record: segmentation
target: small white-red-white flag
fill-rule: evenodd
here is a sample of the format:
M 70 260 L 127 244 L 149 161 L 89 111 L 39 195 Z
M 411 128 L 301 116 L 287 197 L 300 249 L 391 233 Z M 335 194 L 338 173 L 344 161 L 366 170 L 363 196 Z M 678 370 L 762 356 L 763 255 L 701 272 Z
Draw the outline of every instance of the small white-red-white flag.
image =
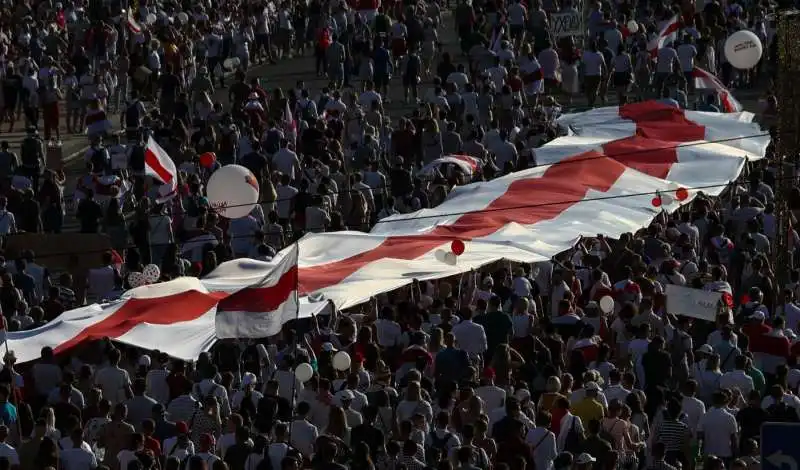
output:
M 165 150 L 150 136 L 145 149 L 145 174 L 153 177 L 164 183 L 159 189 L 160 196 L 156 201 L 162 203 L 174 197 L 177 193 L 178 175 L 176 167 L 174 163 Z
M 719 97 L 723 112 L 727 113 L 740 112 L 744 110 L 741 103 L 736 100 L 731 93 L 719 80 L 716 76 L 696 66 L 692 71 L 695 88 L 699 90 L 708 89 L 715 91 Z
M 295 244 L 278 254 L 271 262 L 248 261 L 257 264 L 249 269 L 263 269 L 265 274 L 259 283 L 244 288 L 221 300 L 217 306 L 216 323 L 216 336 L 221 339 L 230 338 L 262 338 L 280 333 L 283 324 L 297 317 L 299 305 L 298 294 L 298 246 Z
M 676 39 L 680 24 L 680 19 L 679 15 L 675 15 L 663 26 L 656 37 L 648 45 L 648 50 L 653 58 L 657 55 L 659 50 L 665 46 L 668 42 L 672 42 Z
M 127 27 L 131 33 L 138 34 L 142 32 L 142 27 L 135 18 L 132 10 L 129 10 L 127 14 Z

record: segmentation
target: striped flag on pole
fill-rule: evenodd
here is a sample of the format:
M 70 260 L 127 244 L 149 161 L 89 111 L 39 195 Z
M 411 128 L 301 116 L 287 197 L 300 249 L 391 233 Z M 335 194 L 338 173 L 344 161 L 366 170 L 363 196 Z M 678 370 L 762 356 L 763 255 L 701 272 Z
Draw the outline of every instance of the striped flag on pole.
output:
M 696 66 L 692 71 L 695 89 L 707 89 L 715 91 L 719 96 L 723 112 L 728 113 L 739 112 L 743 111 L 742 105 L 734 98 L 732 94 L 719 80 L 716 76 Z

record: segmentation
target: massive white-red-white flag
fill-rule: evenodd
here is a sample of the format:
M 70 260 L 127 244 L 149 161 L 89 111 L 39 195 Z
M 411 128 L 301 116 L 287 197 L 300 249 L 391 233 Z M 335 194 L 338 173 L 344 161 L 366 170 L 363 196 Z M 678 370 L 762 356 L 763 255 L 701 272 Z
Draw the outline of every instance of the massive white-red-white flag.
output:
M 221 300 L 217 306 L 216 325 L 216 334 L 218 338 L 261 338 L 278 334 L 284 323 L 298 317 L 298 248 L 295 244 L 270 262 L 264 262 L 253 260 L 246 260 L 227 265 L 228 269 L 223 268 L 214 272 L 211 282 L 216 278 L 229 278 L 234 275 L 241 275 L 243 270 L 259 274 L 266 273 L 261 279 Z
M 661 29 L 658 34 L 648 45 L 648 50 L 653 58 L 657 55 L 659 50 L 664 47 L 668 43 L 674 41 L 680 26 L 680 19 L 679 15 L 675 15 L 667 21 Z
M 145 149 L 145 174 L 153 177 L 165 184 L 159 188 L 159 197 L 156 202 L 164 202 L 177 194 L 177 187 L 178 179 L 176 166 L 165 150 L 150 136 Z
M 752 121 L 752 113 L 712 113 L 682 110 L 653 101 L 562 116 L 557 123 L 573 132 L 535 150 L 536 166 L 489 181 L 457 187 L 439 207 L 385 218 L 369 233 L 350 231 L 306 235 L 299 243 L 299 316 L 303 318 L 334 306 L 343 310 L 414 281 L 453 276 L 502 259 L 527 263 L 548 263 L 553 256 L 572 248 L 578 238 L 602 233 L 612 238 L 644 227 L 662 211 L 678 208 L 677 201 L 655 208 L 651 202 L 656 191 L 664 195 L 685 187 L 686 204 L 700 191 L 715 196 L 738 177 L 747 160 L 763 158 L 769 137 Z M 192 359 L 215 343 L 217 311 L 265 313 L 279 309 L 277 294 L 265 302 L 263 292 L 271 287 L 270 274 L 282 260 L 296 258 L 298 246 L 280 253 L 273 264 L 241 259 L 224 263 L 204 279 L 184 278 L 128 291 L 121 301 L 69 311 L 39 329 L 8 333 L 9 345 L 22 363 L 38 358 L 41 346 L 51 346 L 59 353 L 88 340 L 105 338 L 147 349 L 158 349 L 177 358 Z M 455 266 L 443 263 L 435 256 L 438 249 L 448 250 L 454 238 L 470 242 Z M 267 334 L 296 315 L 268 315 Z
M 735 99 L 730 91 L 721 83 L 717 77 L 705 70 L 695 66 L 693 70 L 694 85 L 697 90 L 708 89 L 715 91 L 720 98 L 723 112 L 730 113 L 743 111 L 743 106 Z

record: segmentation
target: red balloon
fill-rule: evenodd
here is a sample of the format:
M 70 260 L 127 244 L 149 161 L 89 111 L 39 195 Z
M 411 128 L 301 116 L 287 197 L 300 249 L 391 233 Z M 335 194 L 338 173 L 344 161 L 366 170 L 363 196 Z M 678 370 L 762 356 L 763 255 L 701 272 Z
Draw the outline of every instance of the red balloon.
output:
M 659 196 L 657 196 L 653 198 L 651 202 L 654 207 L 661 207 L 662 203 L 661 197 Z
M 465 245 L 463 241 L 461 240 L 454 240 L 451 244 L 451 250 L 455 255 L 459 256 L 464 253 L 465 249 Z
M 676 199 L 679 201 L 683 201 L 689 198 L 689 193 L 687 189 L 682 187 L 676 190 Z
M 216 156 L 214 152 L 207 152 L 200 155 L 199 160 L 202 167 L 210 169 L 216 161 Z

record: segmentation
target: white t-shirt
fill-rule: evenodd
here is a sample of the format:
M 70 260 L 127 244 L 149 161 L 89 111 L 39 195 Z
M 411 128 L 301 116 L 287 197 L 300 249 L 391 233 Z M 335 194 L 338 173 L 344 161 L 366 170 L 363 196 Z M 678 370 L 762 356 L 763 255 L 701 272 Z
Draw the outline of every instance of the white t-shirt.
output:
M 698 54 L 697 50 L 694 45 L 690 44 L 681 44 L 677 49 L 677 53 L 681 67 L 682 71 L 686 73 L 693 71 L 694 67 L 694 60 Z
M 300 166 L 300 162 L 295 152 L 287 148 L 282 148 L 277 151 L 273 157 L 273 164 L 276 170 L 277 170 L 284 174 L 288 175 L 291 180 L 293 180 L 298 176 L 295 171 L 299 171 Z
M 18 454 L 16 449 L 10 445 L 4 442 L 0 443 L 0 457 L 4 457 L 7 458 L 12 466 L 16 465 L 20 465 Z
M 97 468 L 98 465 L 96 457 L 92 451 L 81 448 L 71 448 L 60 451 L 60 459 L 63 470 L 89 470 Z
M 674 62 L 679 59 L 678 55 L 675 49 L 669 46 L 659 49 L 657 56 L 657 64 L 656 73 L 672 73 L 674 66 Z
M 601 76 L 602 70 L 606 68 L 605 58 L 600 52 L 590 51 L 588 50 L 583 52 L 582 60 L 585 67 L 585 76 Z
M 125 391 L 131 384 L 130 378 L 127 371 L 118 367 L 109 366 L 97 371 L 93 382 L 100 387 L 103 393 L 103 397 L 109 399 L 113 405 L 120 403 L 127 399 Z
M 732 457 L 731 440 L 731 435 L 738 433 L 738 427 L 735 417 L 725 409 L 716 407 L 708 410 L 704 416 L 700 419 L 698 426 L 698 432 L 703 433 L 704 441 L 704 447 L 702 450 L 704 454 L 712 454 L 723 458 Z

